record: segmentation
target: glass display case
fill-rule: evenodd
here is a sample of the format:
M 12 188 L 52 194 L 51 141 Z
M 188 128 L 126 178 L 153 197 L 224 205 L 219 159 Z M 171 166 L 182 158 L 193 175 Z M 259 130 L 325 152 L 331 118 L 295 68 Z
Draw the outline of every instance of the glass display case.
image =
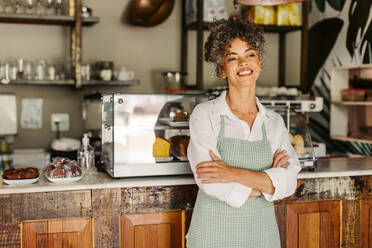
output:
M 313 143 L 311 137 L 309 125 L 309 112 L 320 112 L 323 108 L 323 98 L 319 97 L 311 100 L 310 99 L 306 100 L 268 100 L 270 99 L 261 100 L 261 102 L 265 107 L 273 110 L 280 114 L 284 120 L 289 133 L 291 143 L 299 159 L 302 168 L 306 170 L 312 170 L 316 168 L 317 160 L 315 155 Z
M 188 118 L 195 106 L 204 101 L 208 101 L 210 97 L 203 95 L 148 94 L 112 94 L 103 97 L 102 112 L 102 159 L 104 162 L 106 171 L 113 177 L 126 177 L 189 174 L 192 174 L 187 158 L 187 148 L 189 140 L 189 127 Z

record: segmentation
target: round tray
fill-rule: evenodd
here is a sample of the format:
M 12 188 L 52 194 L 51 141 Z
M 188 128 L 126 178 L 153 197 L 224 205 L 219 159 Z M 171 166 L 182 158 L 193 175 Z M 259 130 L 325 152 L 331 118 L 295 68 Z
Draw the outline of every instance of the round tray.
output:
M 8 184 L 9 185 L 26 185 L 36 183 L 39 179 L 39 177 L 32 179 L 19 179 L 13 180 L 3 179 L 4 183 Z

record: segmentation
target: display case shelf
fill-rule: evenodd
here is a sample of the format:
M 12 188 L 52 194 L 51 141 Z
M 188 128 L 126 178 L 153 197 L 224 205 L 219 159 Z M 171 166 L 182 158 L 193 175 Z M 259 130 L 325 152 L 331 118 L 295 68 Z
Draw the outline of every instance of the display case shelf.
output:
M 31 24 L 54 25 L 70 26 L 74 26 L 75 24 L 75 17 L 71 16 L 61 15 L 38 15 L 16 14 L 10 14 L 0 13 L 0 23 L 12 23 Z M 98 23 L 99 21 L 99 17 L 89 17 L 85 18 L 82 18 L 82 25 L 85 26 L 91 26 Z
M 83 86 L 128 86 L 137 85 L 141 82 L 138 80 L 114 80 L 110 81 L 96 80 L 92 80 L 88 81 L 83 81 Z
M 183 129 L 188 130 L 189 128 L 189 126 L 179 127 L 163 126 L 155 126 L 154 130 L 165 130 L 172 129 L 176 130 Z
M 13 80 L 8 83 L 10 84 L 0 84 L 3 85 L 10 85 L 8 86 L 15 85 L 24 85 L 43 86 L 54 86 L 52 85 L 61 86 L 72 86 L 75 84 L 74 80 Z

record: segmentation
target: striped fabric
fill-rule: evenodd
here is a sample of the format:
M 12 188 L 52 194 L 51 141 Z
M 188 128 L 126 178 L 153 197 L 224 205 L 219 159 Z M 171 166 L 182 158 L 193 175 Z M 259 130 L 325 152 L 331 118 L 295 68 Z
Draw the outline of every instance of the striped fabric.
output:
M 264 197 L 249 198 L 242 207 L 238 208 L 232 207 L 216 198 L 207 195 L 201 190 L 199 190 L 192 218 L 187 241 L 187 248 L 280 248 L 280 241 L 278 229 L 276 221 L 273 202 L 266 201 Z M 249 141 L 231 138 L 225 138 L 224 131 L 225 127 L 224 116 L 221 116 L 221 127 L 217 141 L 217 147 L 222 159 L 230 166 L 258 171 L 263 171 L 271 166 L 273 155 L 271 146 L 267 138 L 265 125 L 262 123 L 262 129 L 263 139 L 256 141 Z

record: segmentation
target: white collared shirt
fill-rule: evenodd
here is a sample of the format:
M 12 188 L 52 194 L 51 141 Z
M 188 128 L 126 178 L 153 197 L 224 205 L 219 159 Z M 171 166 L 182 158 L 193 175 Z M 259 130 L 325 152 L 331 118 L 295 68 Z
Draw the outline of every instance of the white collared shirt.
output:
M 278 149 L 287 150 L 289 166 L 286 168 L 277 167 L 264 170 L 271 180 L 275 190 L 273 195 L 263 193 L 266 200 L 272 201 L 284 198 L 291 195 L 295 192 L 297 185 L 297 175 L 301 169 L 297 156 L 290 142 L 289 138 L 288 131 L 281 116 L 273 111 L 265 108 L 256 97 L 256 103 L 259 111 L 255 119 L 251 131 L 248 124 L 244 121 L 236 117 L 231 111 L 225 100 L 226 94 L 226 90 L 216 99 L 199 104 L 195 108 L 190 118 L 190 134 L 191 138 L 188 148 L 188 157 L 197 185 L 207 194 L 215 197 L 234 207 L 241 207 L 248 198 L 251 192 L 252 188 L 235 182 L 229 183 L 218 183 L 204 184 L 200 182 L 196 175 L 196 165 L 201 162 L 206 161 L 211 161 L 209 154 L 210 149 L 219 157 L 221 157 L 217 149 L 217 139 L 220 128 L 220 115 L 225 115 L 225 137 L 243 139 L 249 141 L 256 141 L 262 139 L 262 122 L 265 122 L 267 137 L 271 145 L 273 153 Z

